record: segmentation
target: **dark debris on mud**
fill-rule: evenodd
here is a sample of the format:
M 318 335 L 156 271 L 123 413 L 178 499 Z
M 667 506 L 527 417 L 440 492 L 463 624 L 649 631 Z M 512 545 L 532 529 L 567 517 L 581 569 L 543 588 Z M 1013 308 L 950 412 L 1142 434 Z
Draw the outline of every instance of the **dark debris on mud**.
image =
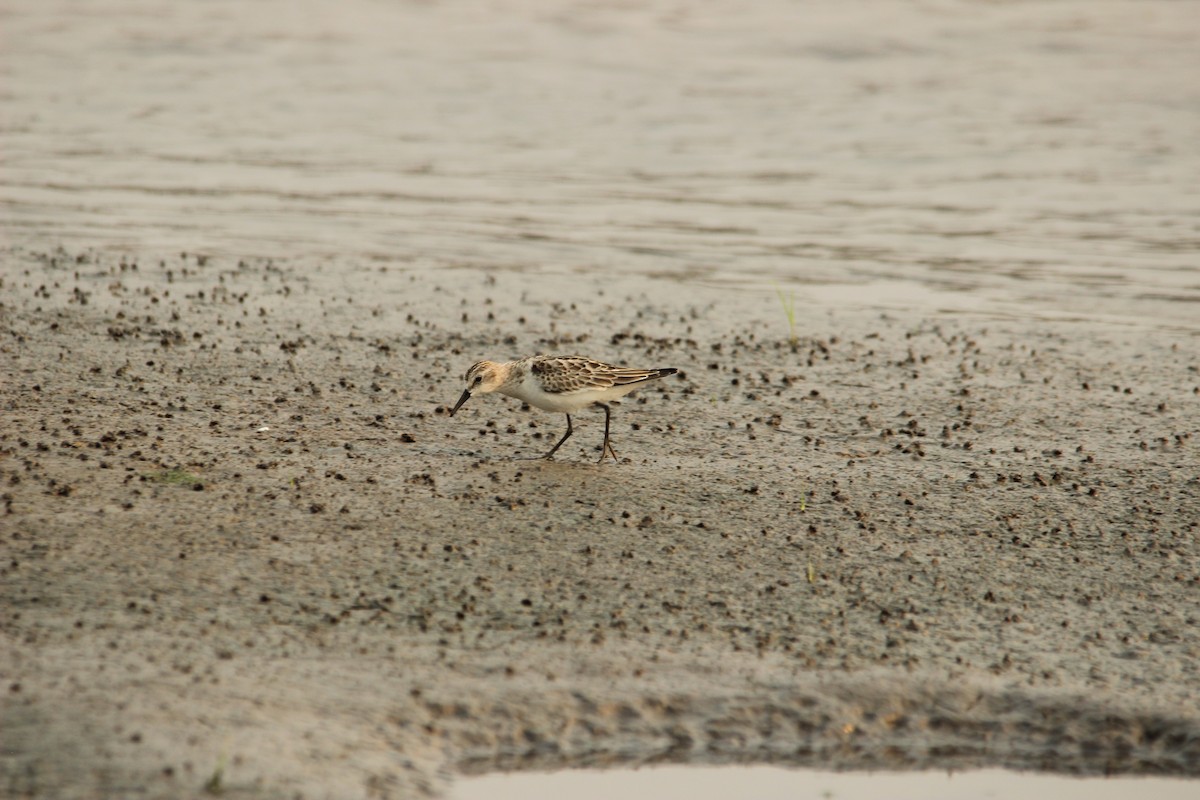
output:
M 465 767 L 598 764 L 639 749 L 659 760 L 839 762 L 847 767 L 994 764 L 1027 768 L 1196 774 L 1200 640 L 1195 599 L 1200 588 L 1197 360 L 1188 343 L 1152 329 L 1112 330 L 843 312 L 794 337 L 751 297 L 674 291 L 646 280 L 565 290 L 471 271 L 424 274 L 182 255 L 160 259 L 9 251 L 1 287 L 4 430 L 0 432 L 0 545 L 9 692 L 5 707 L 33 737 L 4 763 L 34 763 L 66 700 L 58 686 L 87 677 L 96 726 L 119 725 L 125 742 L 108 758 L 169 787 L 197 781 L 209 739 L 184 736 L 200 711 L 231 720 L 237 691 L 260 691 L 267 707 L 320 709 L 344 699 L 347 731 L 360 715 L 391 732 L 356 757 L 359 770 L 428 789 L 444 758 Z M 676 366 L 681 373 L 627 398 L 613 418 L 620 463 L 595 466 L 602 415 L 582 411 L 578 433 L 551 463 L 536 458 L 560 433 L 562 419 L 504 400 L 447 415 L 470 362 L 540 352 L 579 352 L 623 364 Z M 125 710 L 103 665 L 116 660 L 143 686 L 191 687 L 170 713 Z M 277 689 L 250 688 L 259 669 L 287 673 Z M 362 702 L 357 681 L 385 689 L 381 703 Z M 287 784 L 247 750 L 256 775 Z M 69 755 L 100 734 L 81 729 Z M 328 669 L 351 674 L 327 685 Z

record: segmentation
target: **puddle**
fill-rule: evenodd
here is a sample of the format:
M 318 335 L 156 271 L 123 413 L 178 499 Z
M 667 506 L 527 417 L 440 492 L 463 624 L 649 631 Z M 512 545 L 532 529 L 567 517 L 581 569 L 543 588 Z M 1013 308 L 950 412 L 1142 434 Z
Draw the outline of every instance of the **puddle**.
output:
M 1037 773 L 1021 773 L 998 769 L 954 773 L 916 772 L 845 773 L 790 769 L 768 766 L 736 767 L 663 766 L 629 770 L 573 770 L 551 773 L 502 773 L 460 779 L 447 797 L 452 800 L 548 800 L 567 797 L 577 800 L 645 800 L 683 796 L 693 800 L 723 800 L 734 797 L 758 800 L 873 800 L 985 800 L 995 798 L 1020 798 L 1024 800 L 1123 800 L 1137 795 L 1172 800 L 1197 797 L 1200 781 L 1175 778 L 1141 777 L 1076 777 Z

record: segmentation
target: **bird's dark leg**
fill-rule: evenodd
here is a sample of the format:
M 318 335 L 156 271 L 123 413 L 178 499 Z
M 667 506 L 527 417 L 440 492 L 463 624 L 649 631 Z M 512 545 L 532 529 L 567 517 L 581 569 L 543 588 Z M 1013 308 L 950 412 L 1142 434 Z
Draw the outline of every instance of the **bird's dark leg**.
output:
M 597 403 L 605 412 L 605 432 L 601 456 L 597 463 L 602 463 L 606 455 L 610 453 L 615 461 L 619 460 L 617 455 L 611 445 L 609 433 L 610 423 L 610 407 L 602 403 Z
M 573 431 L 572 427 L 571 418 L 569 414 L 566 415 L 568 425 L 567 429 L 562 438 L 558 442 L 544 457 L 546 459 L 550 459 L 554 454 L 571 435 Z

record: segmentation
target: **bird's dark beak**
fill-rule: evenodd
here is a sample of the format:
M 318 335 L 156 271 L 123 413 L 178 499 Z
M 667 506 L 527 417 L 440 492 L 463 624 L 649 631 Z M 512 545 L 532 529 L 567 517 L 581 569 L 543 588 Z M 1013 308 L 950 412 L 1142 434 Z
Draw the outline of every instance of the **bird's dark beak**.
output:
M 463 404 L 471 397 L 471 393 L 469 389 L 463 391 L 463 393 L 450 412 L 451 418 Z

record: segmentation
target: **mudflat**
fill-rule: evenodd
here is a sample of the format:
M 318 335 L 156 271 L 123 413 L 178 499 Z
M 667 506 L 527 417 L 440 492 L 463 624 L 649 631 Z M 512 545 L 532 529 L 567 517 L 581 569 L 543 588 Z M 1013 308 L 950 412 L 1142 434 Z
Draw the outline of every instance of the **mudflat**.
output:
M 129 3 L 10 0 L 3 11 L 0 189 L 0 796 L 45 798 L 146 797 L 339 798 L 437 796 L 460 773 L 657 763 L 771 763 L 832 769 L 1005 767 L 1077 774 L 1200 775 L 1200 287 L 1196 259 L 1200 195 L 1200 18 L 1190 4 L 1139 0 L 932 4 L 765 0 L 750 4 L 377 2 Z M 449 418 L 470 364 L 537 353 L 579 354 L 633 367 L 680 370 L 613 405 L 612 444 L 621 459 L 597 465 L 604 414 L 585 409 L 553 462 L 539 458 L 562 436 L 566 420 L 501 397 L 477 397 Z
M 7 791 L 18 796 L 185 795 L 216 787 L 240 796 L 397 796 L 438 791 L 455 771 L 627 763 L 760 761 L 842 768 L 999 766 L 1072 772 L 1195 774 L 1200 738 L 1197 529 L 1200 507 L 1195 438 L 1199 385 L 1194 334 L 1149 326 L 909 315 L 800 306 L 794 338 L 776 300 L 654 280 L 334 269 L 190 257 L 129 261 L 88 253 L 6 254 L 3 406 L 4 770 Z M 682 371 L 614 405 L 613 440 L 621 462 L 597 465 L 603 415 L 584 412 L 554 462 L 539 458 L 562 433 L 563 417 L 480 396 L 449 419 L 466 367 L 481 357 L 568 351 Z

